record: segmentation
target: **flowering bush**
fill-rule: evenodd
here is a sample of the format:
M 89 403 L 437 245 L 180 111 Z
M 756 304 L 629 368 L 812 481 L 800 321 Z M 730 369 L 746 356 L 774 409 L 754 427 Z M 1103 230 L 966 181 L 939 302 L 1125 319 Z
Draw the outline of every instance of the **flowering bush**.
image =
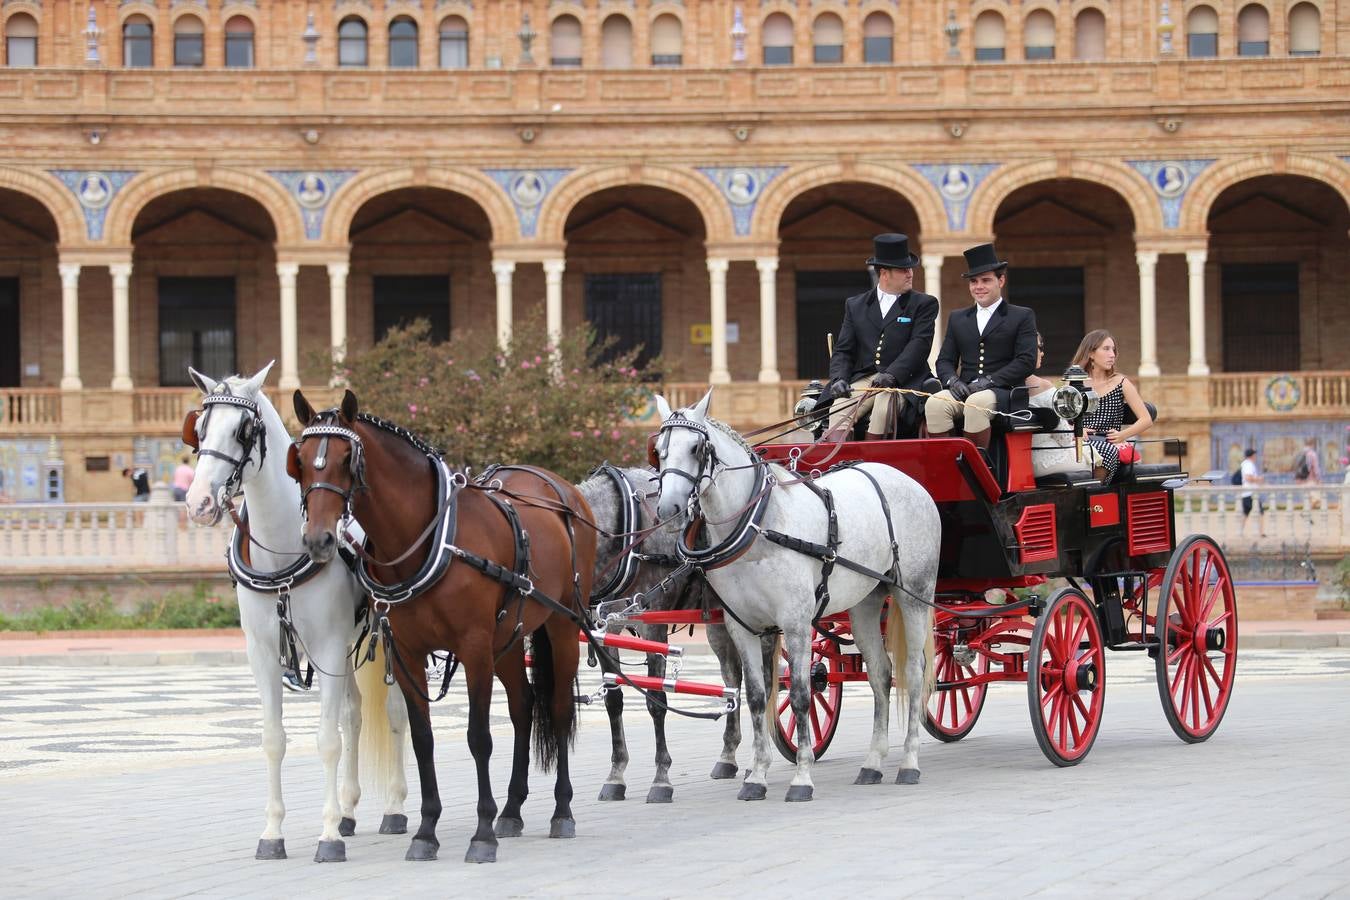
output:
M 617 464 L 634 464 L 645 456 L 645 434 L 629 425 L 633 413 L 647 404 L 649 392 L 644 383 L 657 377 L 659 372 L 635 368 L 635 353 L 612 355 L 607 344 L 596 342 L 589 328 L 566 333 L 557 348 L 552 347 L 539 320 L 517 323 L 509 348 L 499 349 L 494 335 L 460 332 L 444 343 L 431 342 L 425 321 L 392 331 L 371 350 L 350 356 L 341 372 L 357 395 L 362 410 L 404 426 L 445 451 L 447 462 L 479 469 L 493 463 L 527 463 L 553 470 L 577 482 L 606 458 Z

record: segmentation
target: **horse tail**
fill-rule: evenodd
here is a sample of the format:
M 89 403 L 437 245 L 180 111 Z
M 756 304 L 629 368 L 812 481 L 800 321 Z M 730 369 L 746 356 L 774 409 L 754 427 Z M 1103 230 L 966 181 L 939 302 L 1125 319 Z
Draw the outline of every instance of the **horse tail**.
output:
M 568 690 L 570 703 L 575 701 L 570 697 L 571 683 L 559 684 L 554 667 L 554 649 L 546 628 L 542 626 L 531 634 L 531 645 L 533 685 L 533 739 L 536 764 L 545 772 L 552 770 L 559 758 L 560 744 L 553 707 L 555 693 L 559 690 Z M 571 745 L 575 737 L 577 717 L 573 714 L 567 735 L 563 736 Z
M 905 617 L 901 608 L 903 602 L 892 595 L 887 618 L 886 645 L 892 655 L 897 691 L 897 713 L 900 721 L 906 721 L 908 710 L 906 664 L 908 660 L 908 638 Z M 935 640 L 933 631 L 931 610 L 925 610 L 928 614 L 923 617 L 927 627 L 924 648 L 924 674 L 922 700 L 925 705 L 936 683 L 935 664 Z
M 402 756 L 398 743 L 403 734 L 395 732 L 388 713 L 389 687 L 384 680 L 385 665 L 383 648 L 378 642 L 376 658 L 359 666 L 355 671 L 356 683 L 360 693 L 361 729 L 359 747 L 359 765 L 361 781 L 367 784 L 378 784 L 383 791 L 392 782 L 396 769 L 402 765 Z

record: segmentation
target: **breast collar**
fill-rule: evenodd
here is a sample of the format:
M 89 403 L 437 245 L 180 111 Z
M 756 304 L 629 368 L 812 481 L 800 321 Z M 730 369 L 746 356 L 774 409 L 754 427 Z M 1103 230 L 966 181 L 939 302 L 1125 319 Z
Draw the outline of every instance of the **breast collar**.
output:
M 269 572 L 255 569 L 244 560 L 244 544 L 247 539 L 243 530 L 235 526 L 226 554 L 228 571 L 235 582 L 259 593 L 278 593 L 291 590 L 312 578 L 325 565 L 314 562 L 308 553 L 300 553 L 295 561 L 280 570 Z M 240 521 L 248 523 L 247 503 L 241 505 L 239 513 Z
M 416 574 L 407 580 L 391 585 L 380 582 L 370 573 L 370 565 L 364 557 L 358 562 L 357 575 L 363 587 L 378 601 L 391 606 L 404 603 L 417 597 L 444 576 L 454 558 L 460 551 L 454 544 L 457 528 L 457 503 L 459 490 L 467 484 L 462 473 L 452 473 L 442 458 L 428 454 L 437 476 L 437 514 L 439 520 L 432 536 L 433 547 Z

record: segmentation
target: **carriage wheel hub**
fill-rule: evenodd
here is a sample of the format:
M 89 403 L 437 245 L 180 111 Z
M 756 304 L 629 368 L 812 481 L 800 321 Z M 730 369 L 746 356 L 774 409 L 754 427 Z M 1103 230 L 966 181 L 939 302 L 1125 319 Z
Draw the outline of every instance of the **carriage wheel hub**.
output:
M 823 661 L 817 661 L 811 668 L 810 688 L 814 692 L 824 692 L 828 687 L 828 669 L 826 665 Z
M 1203 641 L 1203 645 L 1206 650 L 1213 651 L 1221 651 L 1225 649 L 1227 640 L 1225 631 L 1220 628 L 1209 628 L 1205 630 Z

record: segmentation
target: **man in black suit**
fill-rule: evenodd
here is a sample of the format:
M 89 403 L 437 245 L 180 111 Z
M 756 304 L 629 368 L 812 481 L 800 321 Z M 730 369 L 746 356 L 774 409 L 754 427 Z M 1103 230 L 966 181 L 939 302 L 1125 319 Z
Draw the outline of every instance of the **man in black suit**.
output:
M 1037 357 L 1037 330 L 1034 312 L 1029 308 L 1012 305 L 1003 300 L 1008 262 L 998 260 L 993 244 L 983 244 L 963 251 L 969 271 L 963 273 L 976 305 L 951 313 L 937 363 L 938 378 L 946 388 L 929 398 L 924 409 L 930 437 L 952 437 L 955 416 L 964 413 L 964 435 L 983 450 L 989 447 L 992 410 L 1009 411 L 1011 388 L 1022 385 L 1035 368 Z
M 932 377 L 928 364 L 939 306 L 936 297 L 912 290 L 914 268 L 920 260 L 908 250 L 908 237 L 902 234 L 888 233 L 874 237 L 874 255 L 865 262 L 876 271 L 877 287 L 846 300 L 844 317 L 830 362 L 828 391 L 834 398 L 830 422 L 831 431 L 846 420 L 853 421 L 870 412 L 867 439 L 888 438 L 897 409 L 905 410 L 917 424 L 917 405 L 896 403 L 901 394 L 880 391 L 864 396 L 854 411 L 846 400 L 853 391 L 869 388 L 919 388 Z

